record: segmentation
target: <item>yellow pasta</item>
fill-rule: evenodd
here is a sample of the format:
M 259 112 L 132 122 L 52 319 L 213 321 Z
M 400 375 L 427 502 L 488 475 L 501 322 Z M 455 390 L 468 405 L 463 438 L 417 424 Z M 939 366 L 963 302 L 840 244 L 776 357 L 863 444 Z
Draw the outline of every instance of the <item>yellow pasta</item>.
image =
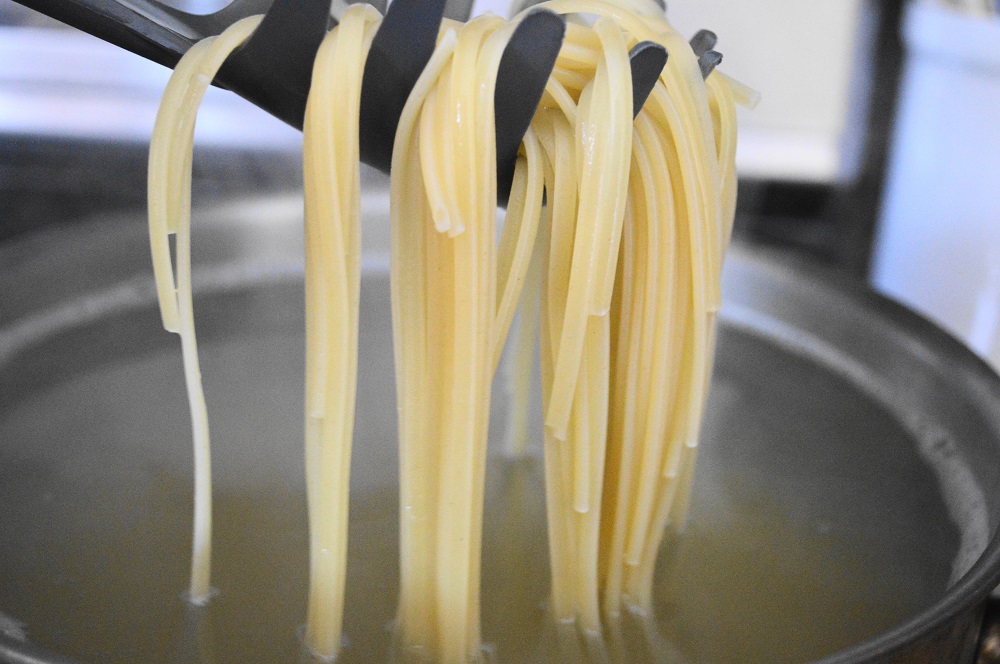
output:
M 598 602 L 606 620 L 614 620 L 622 608 L 650 611 L 653 565 L 666 528 L 680 529 L 685 521 L 714 345 L 714 317 L 719 304 L 719 277 L 735 206 L 735 98 L 752 102 L 752 94 L 717 71 L 704 83 L 692 50 L 649 3 L 613 3 L 600 0 L 555 0 L 542 5 L 558 12 L 597 15 L 592 27 L 570 23 L 565 46 L 535 122 L 550 168 L 545 184 L 550 208 L 547 259 L 540 291 L 543 407 L 546 414 L 545 451 L 554 617 L 578 621 L 582 630 L 600 630 Z M 591 124 L 610 137 L 617 126 L 607 98 L 631 99 L 620 73 L 605 79 L 601 70 L 615 63 L 621 72 L 623 48 L 648 39 L 665 45 L 671 58 L 637 121 L 627 123 L 628 134 L 595 149 Z M 600 207 L 601 187 L 620 191 L 616 207 Z M 601 163 L 600 182 L 586 181 L 588 164 Z M 595 96 L 606 106 L 595 111 Z
M 543 444 L 552 589 L 551 616 L 597 639 L 624 609 L 651 611 L 654 563 L 665 533 L 682 529 L 689 508 L 698 439 L 709 386 L 723 260 L 736 207 L 735 103 L 754 104 L 753 92 L 717 71 L 703 81 L 694 53 L 651 0 L 552 0 L 543 6 L 578 19 L 569 23 L 565 43 L 521 148 L 503 227 L 497 228 L 494 87 L 500 57 L 517 23 L 486 15 L 463 24 L 445 20 L 434 52 L 405 105 L 395 137 L 391 177 L 391 290 L 400 458 L 400 590 L 395 638 L 403 651 L 437 662 L 472 662 L 482 658 L 479 613 L 483 503 L 492 381 L 518 310 L 513 338 L 511 454 L 525 454 L 532 436 Z M 324 41 L 317 55 L 304 123 L 306 359 L 304 418 L 310 541 L 310 581 L 305 644 L 316 655 L 332 659 L 339 653 L 344 607 L 349 480 L 357 363 L 360 257 L 358 117 L 365 58 L 381 17 L 369 6 L 353 6 Z M 257 26 L 257 16 L 195 46 L 179 63 L 167 88 L 151 144 L 149 209 L 153 262 L 164 327 L 181 335 L 196 450 L 196 505 L 191 600 L 208 600 L 211 533 L 208 424 L 198 369 L 190 285 L 190 189 L 191 143 L 198 102 L 223 61 Z M 669 62 L 639 116 L 633 120 L 629 49 L 642 40 L 654 40 L 668 49 Z M 544 431 L 530 432 L 528 422 L 531 366 L 536 342 L 540 350 Z M 177 234 L 176 280 L 168 236 Z
M 417 650 L 441 661 L 458 662 L 479 658 L 479 564 L 489 402 L 498 338 L 497 311 L 496 182 L 492 82 L 512 27 L 495 17 L 482 17 L 455 29 L 454 47 L 446 35 L 435 56 L 454 48 L 439 69 L 428 67 L 406 106 L 397 132 L 392 169 L 392 190 L 394 337 L 399 371 L 401 488 L 401 585 L 398 635 L 404 648 Z M 514 244 L 506 255 L 505 283 L 522 283 L 529 246 Z M 415 285 L 405 268 L 408 264 L 421 271 L 425 281 Z M 499 293 L 506 310 L 512 309 L 519 293 Z M 460 180 L 443 178 L 436 169 L 466 174 Z M 522 225 L 537 226 L 530 218 Z M 434 160 L 423 157 L 436 152 Z
M 358 136 L 360 97 L 365 58 L 381 16 L 368 5 L 357 5 L 347 10 L 338 27 L 328 34 L 317 53 L 304 122 L 304 165 L 306 260 L 306 383 L 305 444 L 310 542 L 310 589 L 305 638 L 306 647 L 322 657 L 335 658 L 340 648 L 347 555 L 349 478 L 356 389 L 360 270 L 360 181 Z
M 236 23 L 219 36 L 207 39 L 194 46 L 178 65 L 169 82 L 155 122 L 150 148 L 148 204 L 151 246 L 155 279 L 164 327 L 179 334 L 181 338 L 185 377 L 192 422 L 195 465 L 195 505 L 189 597 L 194 604 L 204 604 L 210 599 L 211 539 L 211 471 L 209 425 L 198 360 L 191 289 L 190 218 L 192 147 L 196 113 L 202 97 L 227 56 L 248 37 L 259 22 L 260 17 L 251 17 Z M 176 282 L 170 254 L 169 234 L 176 234 Z

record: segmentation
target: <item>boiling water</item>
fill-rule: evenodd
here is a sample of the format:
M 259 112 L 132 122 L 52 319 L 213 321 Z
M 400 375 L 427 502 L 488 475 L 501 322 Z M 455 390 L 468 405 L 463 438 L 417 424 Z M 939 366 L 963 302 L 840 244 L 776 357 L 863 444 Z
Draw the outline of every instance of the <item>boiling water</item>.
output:
M 300 659 L 299 627 L 305 616 L 307 545 L 301 444 L 302 350 L 301 283 L 268 294 L 229 292 L 198 304 L 214 316 L 199 323 L 215 459 L 215 545 L 212 583 L 219 591 L 206 610 L 192 613 L 184 602 L 190 551 L 190 434 L 176 337 L 163 333 L 153 307 L 92 321 L 39 343 L 30 354 L 8 361 L 0 375 L 0 611 L 18 620 L 30 642 L 86 662 L 282 663 Z M 755 336 L 724 328 L 699 464 L 691 526 L 683 537 L 664 545 L 656 578 L 655 615 L 645 621 L 629 616 L 596 648 L 546 620 L 548 580 L 542 469 L 537 458 L 508 461 L 495 454 L 489 470 L 483 543 L 482 615 L 489 656 L 499 662 L 571 662 L 602 658 L 615 662 L 776 663 L 816 659 L 873 636 L 929 607 L 947 585 L 959 536 L 940 498 L 935 477 L 893 417 L 842 379 Z M 369 321 L 363 309 L 348 564 L 344 662 L 388 662 L 398 580 L 396 470 L 391 347 L 387 321 Z M 504 391 L 498 388 L 490 441 L 502 441 Z
M 114 504 L 92 505 L 103 525 L 40 542 L 22 555 L 4 553 L 0 600 L 5 610 L 24 621 L 28 637 L 36 643 L 87 662 L 199 662 L 204 664 L 294 662 L 300 659 L 298 628 L 304 616 L 306 588 L 306 538 L 302 525 L 305 508 L 301 493 L 274 486 L 219 492 L 216 497 L 215 597 L 207 609 L 194 614 L 180 599 L 186 583 L 190 513 L 189 479 L 158 473 L 148 485 L 130 487 L 127 492 L 148 515 L 142 522 L 122 523 Z M 617 639 L 607 639 L 604 655 L 613 662 L 804 662 L 873 636 L 911 615 L 928 601 L 906 567 L 880 566 L 878 557 L 856 549 L 850 541 L 788 519 L 766 496 L 748 496 L 737 512 L 720 519 L 698 512 L 686 536 L 665 546 L 656 583 L 656 615 L 652 622 L 626 617 Z M 485 536 L 482 599 L 484 636 L 496 662 L 580 662 L 587 645 L 562 635 L 545 619 L 546 549 L 538 463 L 530 459 L 493 464 L 493 508 Z M 396 496 L 387 491 L 353 497 L 344 662 L 388 662 L 397 579 Z

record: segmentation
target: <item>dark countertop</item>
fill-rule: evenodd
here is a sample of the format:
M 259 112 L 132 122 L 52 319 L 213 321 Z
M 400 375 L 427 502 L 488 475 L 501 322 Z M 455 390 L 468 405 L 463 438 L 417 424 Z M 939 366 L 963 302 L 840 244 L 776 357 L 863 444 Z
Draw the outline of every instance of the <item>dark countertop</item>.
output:
M 23 136 L 0 136 L 0 242 L 32 229 L 58 223 L 70 223 L 97 213 L 107 214 L 145 208 L 148 144 L 136 142 L 106 142 Z M 301 155 L 295 151 L 197 147 L 193 165 L 193 199 L 195 204 L 207 204 L 247 194 L 287 193 L 301 190 Z

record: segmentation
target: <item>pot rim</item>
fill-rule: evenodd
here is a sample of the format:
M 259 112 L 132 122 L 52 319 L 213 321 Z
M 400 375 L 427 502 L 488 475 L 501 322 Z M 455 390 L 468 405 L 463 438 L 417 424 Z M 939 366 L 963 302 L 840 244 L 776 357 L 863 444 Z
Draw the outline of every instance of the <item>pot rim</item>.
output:
M 926 344 L 948 360 L 946 364 L 949 372 L 965 376 L 981 390 L 983 395 L 1000 406 L 1000 376 L 987 362 L 941 326 L 901 303 L 877 292 L 867 283 L 831 268 L 807 263 L 805 259 L 778 251 L 758 251 L 748 252 L 735 248 L 741 258 L 773 273 L 784 273 L 781 278 L 796 280 L 809 279 L 810 285 L 835 290 L 912 338 Z M 983 603 L 1000 583 L 1000 529 L 996 529 L 981 554 L 967 572 L 948 588 L 934 604 L 908 620 L 867 640 L 818 660 L 812 664 L 853 664 L 874 661 L 899 653 L 917 641 L 945 628 L 964 613 Z

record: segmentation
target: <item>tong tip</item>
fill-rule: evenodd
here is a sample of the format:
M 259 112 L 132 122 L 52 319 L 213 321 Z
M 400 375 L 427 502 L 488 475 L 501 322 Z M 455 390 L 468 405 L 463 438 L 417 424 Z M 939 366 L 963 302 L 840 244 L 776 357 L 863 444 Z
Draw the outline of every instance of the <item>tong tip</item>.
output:
M 630 65 L 632 77 L 633 117 L 637 116 L 654 87 L 668 59 L 668 52 L 662 45 L 649 41 L 642 41 L 635 45 L 629 53 Z
M 707 78 L 722 61 L 724 56 L 719 52 L 713 50 L 709 50 L 699 57 L 698 63 L 703 79 Z

